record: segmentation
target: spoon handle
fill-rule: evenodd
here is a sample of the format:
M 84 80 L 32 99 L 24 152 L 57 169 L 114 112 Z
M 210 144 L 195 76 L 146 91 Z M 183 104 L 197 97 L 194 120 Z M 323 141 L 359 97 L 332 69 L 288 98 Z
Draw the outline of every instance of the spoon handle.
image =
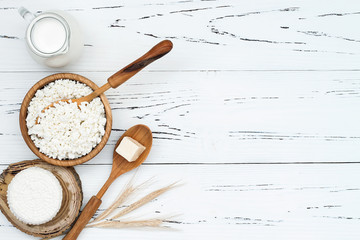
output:
M 156 60 L 160 58 L 170 52 L 173 46 L 172 42 L 169 40 L 163 40 L 141 57 L 125 67 L 108 78 L 108 82 L 112 88 L 116 88 L 117 87 L 133 76 L 138 72 L 151 63 Z
M 101 199 L 97 198 L 96 196 L 92 196 L 92 197 L 86 205 L 82 211 L 81 215 L 80 215 L 75 224 L 72 228 L 66 235 L 63 239 L 64 240 L 76 240 L 79 235 L 83 229 L 87 224 L 101 204 L 102 203 Z

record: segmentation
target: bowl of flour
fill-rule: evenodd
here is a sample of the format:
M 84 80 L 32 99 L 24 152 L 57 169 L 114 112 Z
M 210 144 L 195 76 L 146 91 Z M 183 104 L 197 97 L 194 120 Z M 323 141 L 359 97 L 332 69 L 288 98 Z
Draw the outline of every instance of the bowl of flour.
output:
M 52 164 L 62 166 L 74 166 L 88 161 L 97 155 L 105 145 L 110 135 L 112 122 L 111 108 L 104 94 L 103 94 L 89 102 L 85 102 L 78 106 L 76 103 L 68 102 L 60 102 L 52 107 L 43 111 L 45 107 L 54 102 L 65 99 L 70 99 L 79 98 L 87 95 L 99 88 L 97 85 L 90 80 L 80 75 L 69 73 L 61 73 L 48 76 L 41 80 L 32 87 L 26 95 L 23 101 L 20 111 L 20 126 L 23 138 L 31 150 L 40 158 Z

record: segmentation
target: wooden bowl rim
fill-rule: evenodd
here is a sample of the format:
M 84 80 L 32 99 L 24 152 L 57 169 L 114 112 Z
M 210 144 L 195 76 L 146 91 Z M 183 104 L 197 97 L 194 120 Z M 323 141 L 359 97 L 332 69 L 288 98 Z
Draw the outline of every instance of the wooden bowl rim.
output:
M 68 79 L 81 82 L 85 84 L 94 90 L 99 88 L 96 84 L 87 78 L 78 74 L 68 73 L 57 73 L 45 77 L 32 86 L 25 96 L 21 105 L 19 117 L 20 129 L 24 140 L 32 152 L 36 155 L 41 159 L 51 164 L 59 166 L 73 166 L 81 164 L 86 162 L 90 160 L 96 156 L 105 146 L 109 138 L 111 132 L 112 124 L 112 115 L 110 105 L 104 93 L 99 96 L 104 106 L 106 119 L 105 132 L 104 136 L 102 138 L 101 142 L 86 155 L 76 159 L 68 160 L 62 160 L 51 158 L 40 152 L 40 151 L 35 145 L 28 134 L 28 129 L 26 125 L 27 108 L 31 100 L 34 96 L 37 90 L 42 88 L 51 82 L 61 79 Z

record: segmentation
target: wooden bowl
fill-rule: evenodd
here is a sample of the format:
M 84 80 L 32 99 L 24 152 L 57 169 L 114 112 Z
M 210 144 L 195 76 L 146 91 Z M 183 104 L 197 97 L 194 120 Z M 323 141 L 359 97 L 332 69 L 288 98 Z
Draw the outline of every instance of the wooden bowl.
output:
M 33 160 L 31 161 L 25 161 L 12 164 L 6 169 L 3 172 L 0 176 L 0 210 L 13 225 L 20 230 L 35 237 L 50 238 L 60 235 L 72 226 L 78 215 L 83 201 L 83 196 L 80 178 L 73 167 L 68 168 L 51 165 L 41 160 Z M 61 208 L 55 217 L 49 222 L 39 225 L 30 225 L 22 222 L 17 219 L 10 210 L 7 201 L 7 189 L 9 184 L 16 174 L 23 170 L 34 166 L 43 168 L 52 172 L 59 181 L 63 190 L 63 198 Z
M 28 134 L 28 129 L 26 123 L 27 111 L 29 104 L 31 100 L 34 96 L 37 90 L 42 88 L 49 83 L 59 79 L 66 79 L 75 80 L 81 82 L 85 84 L 94 90 L 99 88 L 95 83 L 88 79 L 82 76 L 77 74 L 67 73 L 60 73 L 48 76 L 42 79 L 33 86 L 28 92 L 25 96 L 21 106 L 19 118 L 20 125 L 20 129 L 23 137 L 26 143 L 33 153 L 37 155 L 41 159 L 51 164 L 61 166 L 72 166 L 76 165 L 81 164 L 88 161 L 97 155 L 103 148 L 106 144 L 110 135 L 111 131 L 112 123 L 112 118 L 111 109 L 108 101 L 105 95 L 101 93 L 100 98 L 104 106 L 106 118 L 105 133 L 101 141 L 91 152 L 86 155 L 76 159 L 68 160 L 62 160 L 51 158 L 44 154 L 40 152 L 33 142 Z

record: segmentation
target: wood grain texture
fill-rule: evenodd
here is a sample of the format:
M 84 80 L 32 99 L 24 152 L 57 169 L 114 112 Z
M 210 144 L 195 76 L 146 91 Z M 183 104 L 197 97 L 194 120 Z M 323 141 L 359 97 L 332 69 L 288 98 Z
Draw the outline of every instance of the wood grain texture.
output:
M 358 162 L 360 158 L 360 130 L 359 126 L 360 116 L 358 109 L 360 102 L 360 76 L 358 72 L 324 72 L 184 72 L 180 73 L 166 72 L 144 72 L 134 77 L 131 82 L 126 83 L 118 89 L 111 89 L 106 94 L 112 108 L 113 120 L 112 134 L 107 145 L 97 158 L 93 159 L 89 164 L 111 163 L 115 143 L 125 130 L 134 124 L 146 124 L 152 129 L 155 147 L 146 163 L 242 163 L 301 162 Z M 4 149 L 0 154 L 3 163 L 33 157 L 22 141 L 17 121 L 21 100 L 31 86 L 47 73 L 1 73 L 0 78 L 5 79 L 0 97 L 0 112 L 4 117 L 0 126 L 0 140 Z M 111 73 L 109 72 L 80 73 L 100 85 Z
M 108 78 L 108 82 L 99 88 L 98 88 L 88 95 L 75 99 L 63 99 L 50 104 L 49 106 L 45 107 L 43 111 L 51 107 L 54 107 L 54 104 L 61 102 L 67 102 L 69 101 L 77 103 L 78 106 L 85 102 L 91 102 L 95 98 L 102 94 L 106 91 L 111 88 L 116 88 L 118 87 L 144 68 L 145 67 L 154 61 L 162 57 L 168 53 L 172 49 L 173 45 L 171 41 L 167 40 L 164 40 L 157 44 L 151 49 L 141 57 L 136 60 L 123 68 Z M 72 75 L 74 79 L 80 78 L 79 77 Z M 108 104 L 107 105 L 108 111 L 110 111 Z M 35 121 L 38 122 L 38 119 Z
M 169 53 L 173 47 L 172 41 L 168 40 L 163 40 L 150 49 L 149 51 L 139 58 L 133 62 L 129 64 L 108 78 L 108 82 L 112 88 L 116 88 L 132 77 L 137 73 L 154 61 L 159 59 Z
M 115 229 L 85 229 L 79 239 L 204 239 L 311 239 L 318 240 L 359 239 L 359 207 L 360 115 L 359 111 L 360 75 L 359 41 L 360 33 L 356 25 L 360 17 L 360 6 L 357 0 L 333 1 L 290 0 L 248 1 L 222 0 L 127 0 L 51 1 L 38 0 L 27 6 L 30 10 L 39 12 L 49 9 L 59 9 L 70 13 L 78 20 L 84 32 L 85 46 L 83 55 L 76 63 L 56 71 L 80 73 L 100 85 L 112 74 L 161 40 L 170 39 L 176 46 L 169 55 L 155 63 L 118 88 L 107 92 L 114 119 L 112 133 L 106 146 L 92 161 L 76 167 L 84 183 L 85 202 L 101 187 L 111 169 L 111 159 L 116 142 L 126 129 L 135 124 L 146 124 L 152 129 L 154 139 L 152 152 L 137 174 L 140 182 L 156 176 L 160 186 L 182 179 L 185 185 L 166 193 L 135 213 L 134 218 L 142 218 L 183 214 L 166 222 L 175 230 Z M 16 0 L 0 0 L 0 77 L 2 84 L 0 91 L 0 168 L 6 168 L 7 164 L 35 157 L 23 142 L 17 120 L 22 99 L 33 84 L 55 71 L 36 64 L 26 52 L 24 38 L 26 24 L 17 13 L 17 8 L 26 3 Z M 125 174 L 107 191 L 98 214 L 109 205 L 133 174 Z M 6 239 L 33 239 L 18 231 L 0 214 L 0 237 Z M 143 193 L 157 188 L 153 185 Z
M 139 56 L 150 47 L 162 39 L 171 39 L 177 47 L 161 64 L 154 64 L 151 69 L 162 70 L 274 70 L 299 70 L 318 69 L 359 70 L 359 51 L 360 33 L 353 25 L 360 20 L 360 7 L 357 0 L 338 0 L 330 2 L 305 0 L 295 2 L 287 0 L 272 0 L 264 2 L 260 0 L 248 1 L 220 0 L 208 1 L 141 0 L 136 2 L 129 0 L 119 2 L 115 0 L 105 2 L 98 0 L 86 1 L 86 5 L 81 2 L 74 2 L 69 0 L 53 3 L 43 0 L 39 0 L 28 6 L 33 12 L 51 9 L 59 9 L 70 13 L 79 21 L 85 36 L 85 50 L 81 59 L 75 64 L 64 69 L 69 72 L 78 71 L 98 70 L 114 72 L 121 66 L 128 64 L 135 56 Z M 0 21 L 13 23 L 0 25 L 0 52 L 12 58 L 0 58 L 0 71 L 21 70 L 32 71 L 46 69 L 35 63 L 26 53 L 24 38 L 26 24 L 18 14 L 16 9 L 22 2 L 10 0 L 3 0 L 1 4 Z
M 76 240 L 83 229 L 84 228 L 95 213 L 101 204 L 102 203 L 101 199 L 97 198 L 96 196 L 92 196 L 82 211 L 82 212 L 79 217 L 76 221 L 74 225 L 71 229 L 65 236 L 62 240 Z
M 35 237 L 50 238 L 58 236 L 70 228 L 70 227 L 75 221 L 79 213 L 83 198 L 81 182 L 78 175 L 74 169 L 75 168 L 67 168 L 51 165 L 41 160 L 34 160 L 30 161 L 24 161 L 12 164 L 8 168 L 4 170 L 0 177 L 0 210 L 13 225 L 20 230 Z M 18 173 L 23 170 L 34 166 L 42 168 L 52 172 L 56 177 L 61 185 L 63 194 L 63 198 L 60 210 L 52 220 L 46 223 L 39 225 L 32 225 L 26 224 L 18 220 L 15 215 L 11 212 L 7 202 L 7 189 L 13 177 Z
M 153 140 L 152 133 L 148 126 L 140 124 L 130 127 L 122 136 L 121 136 L 117 142 L 114 147 L 113 154 L 113 158 L 112 169 L 108 179 L 107 180 L 96 196 L 101 199 L 112 183 L 119 177 L 123 174 L 132 170 L 140 166 L 147 158 L 149 154 L 152 147 Z M 119 145 L 124 138 L 125 137 L 129 137 L 133 139 L 146 148 L 135 161 L 130 162 L 117 152 L 116 150 Z
M 360 212 L 357 204 L 360 197 L 360 185 L 358 179 L 360 164 L 307 164 L 287 165 L 276 164 L 272 165 L 218 165 L 214 166 L 202 165 L 150 166 L 142 165 L 136 175 L 135 182 L 140 183 L 155 176 L 150 187 L 140 189 L 143 194 L 180 179 L 183 185 L 168 192 L 130 215 L 127 219 L 136 218 L 145 219 L 153 217 L 158 217 L 178 215 L 165 224 L 174 230 L 104 229 L 84 229 L 79 239 L 93 240 L 100 237 L 108 239 L 116 239 L 120 236 L 125 239 L 218 239 L 222 237 L 228 239 L 305 239 L 358 239 L 360 235 L 358 227 L 360 219 Z M 111 171 L 111 166 L 88 166 L 80 165 L 75 167 L 83 182 L 84 202 L 88 201 L 92 194 L 97 191 L 107 177 L 105 173 Z M 134 174 L 130 173 L 124 175 L 114 183 L 104 197 L 99 213 L 108 207 Z M 32 239 L 26 235 L 20 234 L 0 215 L 0 235 L 6 239 Z M 122 208 L 142 197 L 140 193 L 120 208 Z
M 40 80 L 32 86 L 28 92 L 27 92 L 21 105 L 19 117 L 20 129 L 25 142 L 32 152 L 36 155 L 41 159 L 51 164 L 62 166 L 72 166 L 76 165 L 81 164 L 90 160 L 98 154 L 103 148 L 107 142 L 110 135 L 112 124 L 112 118 L 111 109 L 108 101 L 104 94 L 102 94 L 99 96 L 104 106 L 106 119 L 105 132 L 103 137 L 99 144 L 90 152 L 86 155 L 82 157 L 76 159 L 68 160 L 61 160 L 52 158 L 42 153 L 36 146 L 28 134 L 28 129 L 26 123 L 26 119 L 29 105 L 36 92 L 48 84 L 54 81 L 61 79 L 69 79 L 81 82 L 85 84 L 91 88 L 96 91 L 99 87 L 94 83 L 90 80 L 82 76 L 77 74 L 67 73 L 61 73 L 50 75 Z

